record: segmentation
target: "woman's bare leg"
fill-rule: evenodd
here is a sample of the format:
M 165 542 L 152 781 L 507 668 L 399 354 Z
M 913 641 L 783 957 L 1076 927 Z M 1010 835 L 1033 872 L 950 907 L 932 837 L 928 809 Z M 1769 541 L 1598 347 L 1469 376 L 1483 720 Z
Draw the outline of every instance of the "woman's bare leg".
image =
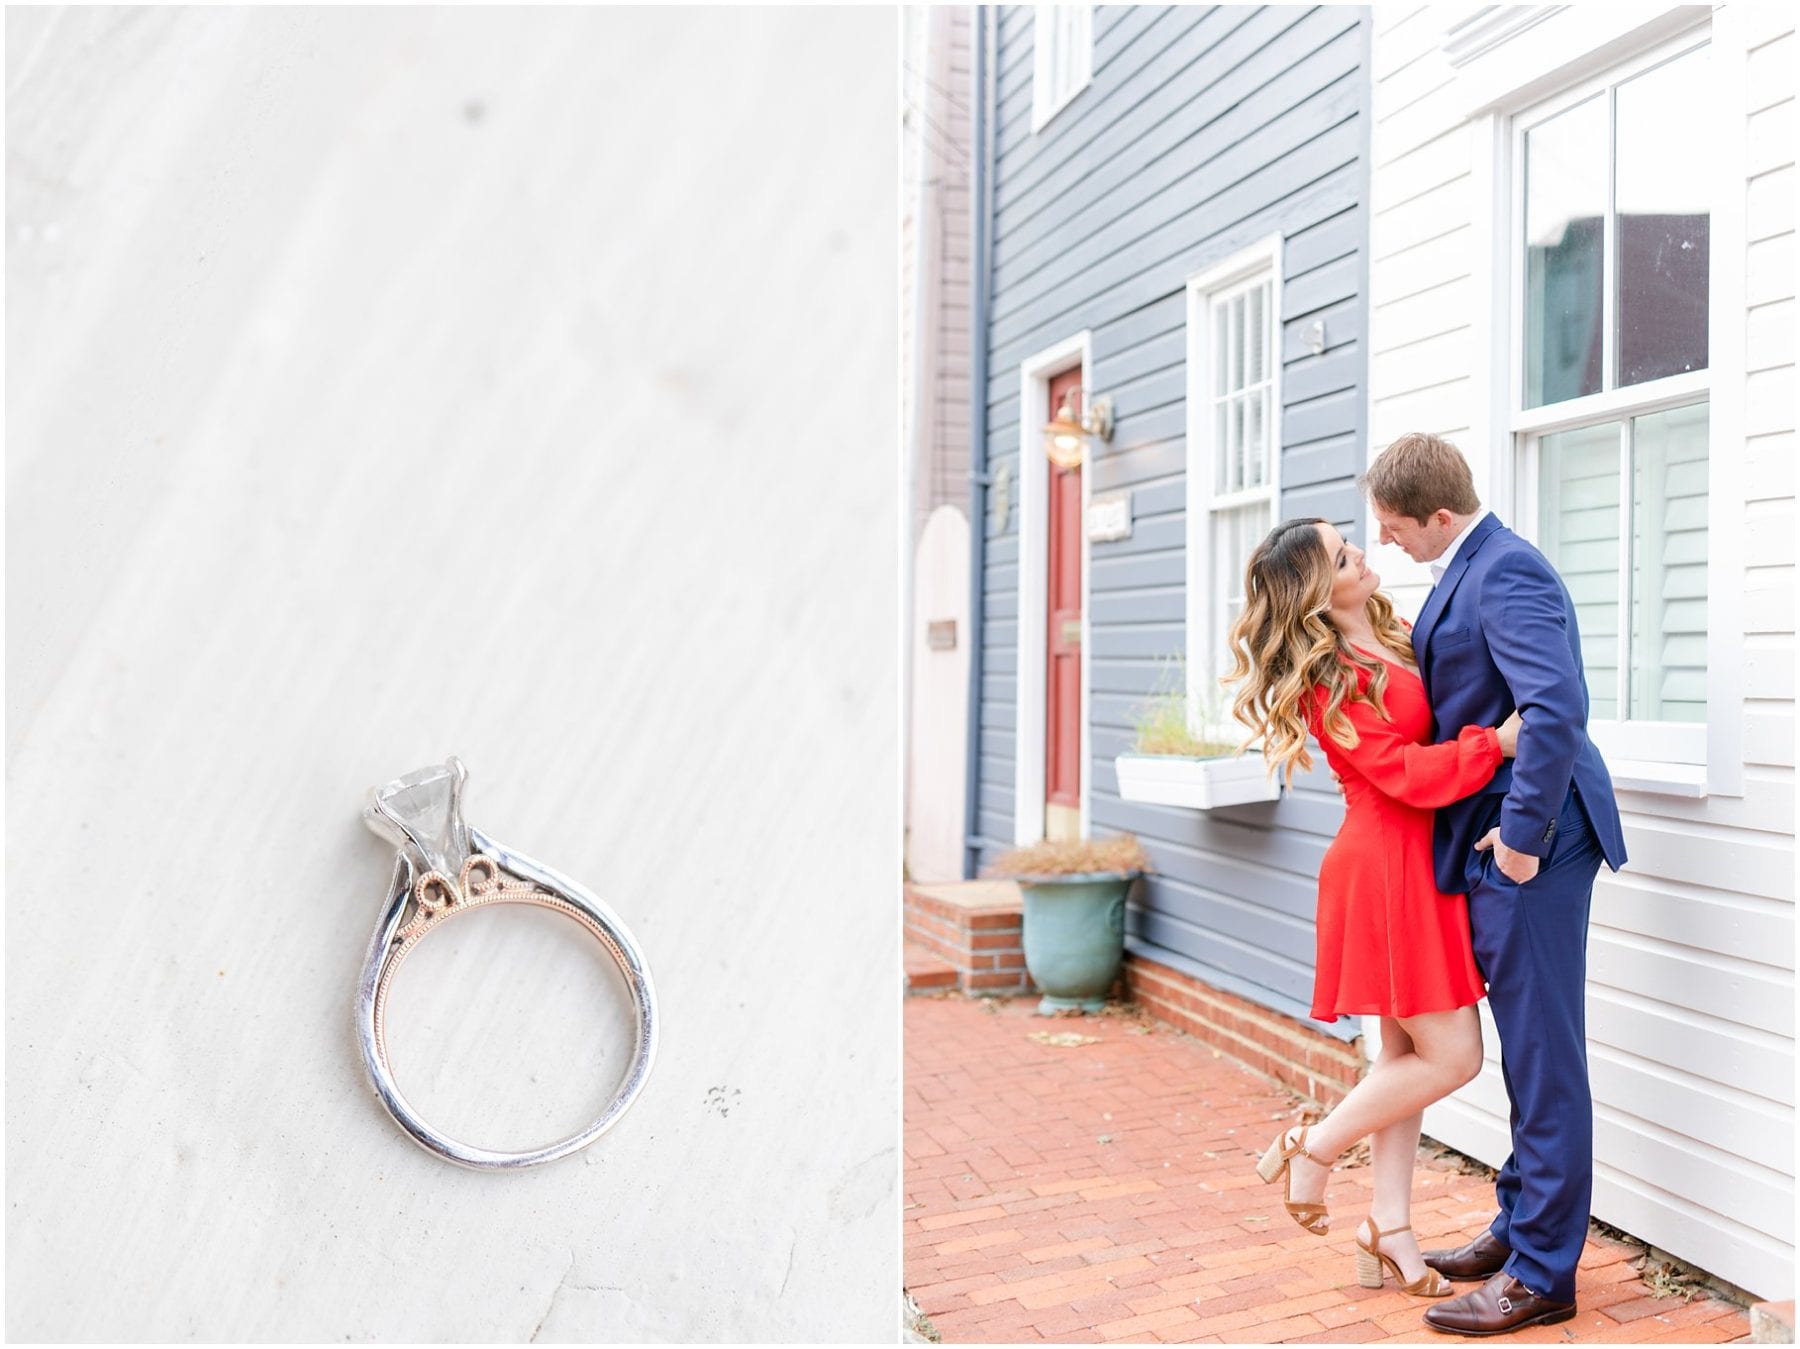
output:
M 1425 1269 L 1414 1234 L 1397 1230 L 1410 1227 L 1410 1200 L 1423 1112 L 1419 1112 L 1370 1133 L 1373 1191 L 1368 1222 L 1381 1231 L 1380 1249 L 1394 1259 L 1401 1269 L 1403 1281 L 1410 1282 L 1424 1274 Z M 1382 1059 L 1389 1059 L 1417 1051 L 1410 1036 L 1396 1018 L 1382 1017 L 1381 1022 Z M 1373 1241 L 1373 1233 L 1365 1228 L 1364 1235 Z
M 1356 1140 L 1402 1125 L 1407 1127 L 1382 1142 L 1381 1159 L 1397 1176 L 1404 1167 L 1404 1190 L 1397 1190 L 1393 1178 L 1378 1194 L 1375 1211 L 1385 1215 L 1397 1204 L 1395 1194 L 1405 1194 L 1403 1211 L 1410 1210 L 1411 1162 L 1416 1149 L 1418 1118 L 1423 1108 L 1469 1082 L 1480 1070 L 1482 1059 L 1479 1017 L 1473 1006 L 1407 1018 L 1383 1018 L 1383 1049 L 1372 1069 L 1325 1119 L 1310 1128 L 1305 1142 L 1312 1159 L 1296 1156 L 1292 1161 L 1291 1195 L 1295 1201 L 1322 1202 L 1332 1161 Z M 1403 1270 L 1417 1254 L 1416 1242 L 1408 1249 L 1403 1237 L 1387 1248 L 1399 1262 L 1401 1250 L 1409 1251 Z M 1409 1129 L 1412 1144 L 1401 1150 Z
M 1382 1231 L 1380 1250 L 1395 1260 L 1401 1270 L 1403 1282 L 1411 1282 L 1424 1274 L 1425 1268 L 1416 1237 L 1409 1229 L 1391 1237 L 1384 1234 L 1411 1226 L 1410 1203 L 1423 1113 L 1416 1113 L 1370 1134 L 1374 1186 L 1368 1221 Z M 1364 1232 L 1365 1240 L 1373 1234 Z

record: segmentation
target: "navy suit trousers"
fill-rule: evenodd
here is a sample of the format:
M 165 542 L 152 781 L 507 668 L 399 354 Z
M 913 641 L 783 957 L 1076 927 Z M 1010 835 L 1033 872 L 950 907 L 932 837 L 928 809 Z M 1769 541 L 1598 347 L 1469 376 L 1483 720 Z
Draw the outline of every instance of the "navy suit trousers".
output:
M 1505 1270 L 1533 1291 L 1556 1301 L 1574 1302 L 1576 1270 L 1587 1232 L 1592 1187 L 1593 1115 L 1586 1054 L 1585 1015 L 1586 949 L 1592 887 L 1603 858 L 1601 850 L 1572 786 L 1559 816 L 1554 845 L 1531 881 L 1517 885 L 1496 866 L 1492 850 L 1472 854 L 1468 866 L 1468 906 L 1475 958 L 1489 986 L 1488 999 L 1501 1042 L 1503 1076 L 1511 1109 L 1511 1151 L 1496 1182 L 1500 1211 L 1490 1230 L 1513 1251 Z M 1492 824 L 1498 823 L 1501 798 L 1495 797 Z

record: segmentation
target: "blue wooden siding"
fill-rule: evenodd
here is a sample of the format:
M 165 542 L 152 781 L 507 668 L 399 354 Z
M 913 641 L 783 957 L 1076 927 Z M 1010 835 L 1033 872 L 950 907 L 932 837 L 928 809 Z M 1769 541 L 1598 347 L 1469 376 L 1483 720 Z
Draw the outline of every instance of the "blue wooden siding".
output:
M 1090 466 L 1093 494 L 1130 488 L 1135 526 L 1129 540 L 1093 544 L 1089 579 L 1092 826 L 1097 834 L 1130 829 L 1143 838 L 1159 869 L 1134 898 L 1128 937 L 1133 949 L 1302 1019 L 1311 999 L 1315 872 L 1342 813 L 1329 778 L 1317 773 L 1280 802 L 1204 813 L 1121 801 L 1111 760 L 1129 745 L 1131 712 L 1155 684 L 1159 659 L 1185 649 L 1186 277 L 1278 231 L 1283 237 L 1281 515 L 1318 514 L 1349 528 L 1361 515 L 1354 484 L 1364 438 L 1370 17 L 1366 8 L 1097 8 L 1093 81 L 1037 135 L 1031 133 L 1032 9 L 1011 6 L 999 18 L 987 421 L 991 470 L 1018 456 L 1020 361 L 1084 328 L 1093 331 L 1093 393 L 1111 395 L 1119 417 L 1114 441 Z M 1000 533 L 987 512 L 978 821 L 983 864 L 1011 843 L 1013 809 L 1018 536 L 1016 509 Z M 1306 329 L 1325 319 L 1328 349 L 1312 355 Z

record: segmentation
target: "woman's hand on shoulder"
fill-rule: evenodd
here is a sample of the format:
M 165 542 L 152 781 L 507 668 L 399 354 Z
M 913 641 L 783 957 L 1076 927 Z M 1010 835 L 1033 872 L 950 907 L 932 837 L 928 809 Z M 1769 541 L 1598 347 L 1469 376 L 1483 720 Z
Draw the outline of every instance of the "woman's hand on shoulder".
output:
M 1515 758 L 1518 734 L 1523 723 L 1519 713 L 1516 709 L 1496 730 L 1504 758 Z

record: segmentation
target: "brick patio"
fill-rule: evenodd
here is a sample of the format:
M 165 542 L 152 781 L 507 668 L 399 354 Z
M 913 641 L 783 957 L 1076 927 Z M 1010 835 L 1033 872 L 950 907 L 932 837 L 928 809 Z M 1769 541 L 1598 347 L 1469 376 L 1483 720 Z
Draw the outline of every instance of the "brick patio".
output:
M 1050 1019 L 1034 1016 L 1034 999 L 976 1001 L 954 996 L 908 998 L 905 1007 L 906 1285 L 944 1342 L 1016 1341 L 1391 1342 L 1475 1343 L 1429 1331 L 1420 1320 L 1426 1301 L 1355 1285 L 1352 1235 L 1367 1206 L 1367 1168 L 1339 1168 L 1331 1190 L 1333 1234 L 1321 1239 L 1300 1231 L 1281 1209 L 1279 1188 L 1262 1185 L 1252 1170 L 1256 1155 L 1298 1108 L 1298 1098 L 1192 1037 L 1128 1014 Z M 1582 1260 L 1576 1319 L 1503 1337 L 1509 1342 L 1712 1343 L 1748 1337 L 1744 1309 L 1702 1291 L 1691 1299 L 1653 1297 L 1633 1263 L 1643 1248 L 1595 1234 Z M 1425 1246 L 1456 1244 L 1479 1230 L 1493 1213 L 1490 1181 L 1422 1158 L 1413 1222 Z M 1096 1036 L 1096 1043 L 1064 1046 L 1032 1040 L 1033 1033 Z

